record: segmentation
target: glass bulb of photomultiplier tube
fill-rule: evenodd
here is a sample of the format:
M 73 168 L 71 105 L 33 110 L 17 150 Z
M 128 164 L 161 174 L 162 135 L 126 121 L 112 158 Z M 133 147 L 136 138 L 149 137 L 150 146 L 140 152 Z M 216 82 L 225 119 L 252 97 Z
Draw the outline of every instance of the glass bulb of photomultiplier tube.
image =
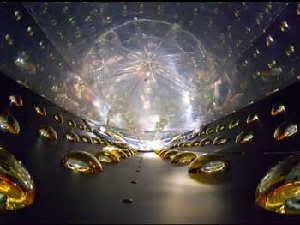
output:
M 237 136 L 235 142 L 237 144 L 246 144 L 252 142 L 254 139 L 254 135 L 251 133 L 247 133 L 243 131 L 241 131 Z
M 23 105 L 23 101 L 21 97 L 17 95 L 10 95 L 9 97 L 10 105 L 18 107 L 22 107 Z
M 190 177 L 194 179 L 203 183 L 214 184 L 221 182 L 223 182 L 226 177 L 227 172 L 229 168 L 229 161 L 226 160 L 224 156 L 220 155 L 203 155 L 199 156 L 195 159 L 189 164 L 188 170 Z
M 220 124 L 218 126 L 217 124 L 216 131 L 216 132 L 220 132 L 225 130 L 225 126 Z
M 160 149 L 156 149 L 155 148 L 154 153 L 158 155 L 162 150 Z
M 124 152 L 125 150 L 125 152 L 129 157 L 133 156 L 133 152 L 129 149 L 123 149 Z
M 276 116 L 285 112 L 286 109 L 284 105 L 282 104 L 276 104 L 272 107 L 271 114 L 272 116 Z
M 279 162 L 276 166 L 272 167 L 267 173 L 261 180 L 257 187 L 255 196 L 256 204 L 261 207 L 267 210 L 282 214 L 300 215 L 300 155 L 292 155 Z
M 206 131 L 206 133 L 207 135 L 212 134 L 215 132 L 215 128 L 211 127 L 212 128 L 208 128 Z
M 193 146 L 193 142 L 186 141 L 188 142 L 184 142 L 182 147 L 192 147 Z
M 90 138 L 92 143 L 93 144 L 100 144 L 100 138 L 96 137 L 92 137 Z
M 193 152 L 188 151 L 178 152 L 171 160 L 171 163 L 175 165 L 179 165 L 182 166 L 190 164 L 197 156 L 197 154 Z
M 79 124 L 78 127 L 80 130 L 86 130 L 86 126 L 83 124 Z
M 266 39 L 266 45 L 267 47 L 271 46 L 274 41 L 273 37 L 270 35 L 268 35 Z
M 80 141 L 80 139 L 78 135 L 72 131 L 69 131 L 65 133 L 65 138 L 69 141 L 75 143 L 81 142 Z
M 161 151 L 160 151 L 158 155 L 161 157 L 170 149 L 166 149 Z
M 177 150 L 168 150 L 165 155 L 161 158 L 164 160 L 171 160 L 173 157 L 174 156 L 180 151 Z
M 57 113 L 56 114 L 55 113 L 53 117 L 55 121 L 61 124 L 64 122 L 63 116 L 61 114 Z
M 103 153 L 107 156 L 109 156 L 112 160 L 112 162 L 116 162 L 114 163 L 120 162 L 122 158 L 121 158 L 120 154 L 116 153 L 117 152 L 107 151 L 103 151 Z
M 134 156 L 135 154 L 135 152 L 131 149 L 128 150 L 131 152 L 131 156 Z
M 230 130 L 238 126 L 239 126 L 239 122 L 240 122 L 238 118 L 237 120 L 233 120 L 230 122 L 228 127 Z
M 41 137 L 42 137 L 49 140 L 53 141 L 57 140 L 57 132 L 51 127 L 48 127 L 44 128 L 40 128 L 38 131 Z
M 127 157 L 131 157 L 132 156 L 132 152 L 128 149 L 122 149 L 122 151 L 123 151 L 129 156 Z
M 164 159 L 165 155 L 169 152 L 167 151 L 173 150 L 175 149 L 168 149 L 163 151 L 159 154 L 159 155 L 161 159 Z
M 128 158 L 128 155 L 123 151 L 119 149 L 113 149 L 109 151 L 112 153 L 110 154 L 113 154 L 117 156 L 121 159 L 125 159 Z
M 131 153 L 127 150 L 129 149 L 122 149 L 124 148 L 120 149 L 125 153 L 127 157 L 125 158 L 127 158 L 131 157 Z
M 91 142 L 90 138 L 84 135 L 81 135 L 80 138 L 81 139 L 83 143 L 91 143 Z
M 196 141 L 195 143 L 194 141 L 194 145 L 195 147 L 200 146 L 200 142 Z
M 130 154 L 131 157 L 134 156 L 134 152 L 130 149 L 127 149 Z
M 131 151 L 133 156 L 135 156 L 137 152 L 137 151 L 133 149 L 130 149 L 130 151 Z
M 207 138 L 203 138 L 200 142 L 200 144 L 202 147 L 212 144 L 212 140 L 210 138 L 206 137 Z
M 249 114 L 247 118 L 246 123 L 249 124 L 254 123 L 254 122 L 259 120 L 258 114 Z
M 280 126 L 276 128 L 273 134 L 274 139 L 278 141 L 280 141 L 290 137 L 294 135 L 298 132 L 297 129 L 297 124 L 295 124 L 288 122 L 283 122 Z
M 34 184 L 32 179 L 30 175 L 26 169 L 21 162 L 16 160 L 14 156 L 7 151 L 1 148 L 0 153 L 0 177 L 1 175 L 0 182 L 0 210 L 16 210 L 28 206 L 32 204 L 34 199 Z
M 129 157 L 129 154 L 125 151 L 120 149 L 119 151 L 118 149 L 118 151 L 122 158 L 124 158 L 124 159 Z
M 99 161 L 101 163 L 106 163 L 110 164 L 108 163 L 113 163 L 112 160 L 112 159 L 109 155 L 105 155 L 103 151 L 102 152 L 98 152 L 95 156 Z
M 228 142 L 228 138 L 222 137 L 223 136 L 218 136 L 213 139 L 213 144 L 215 145 L 219 145 L 226 144 Z
M 39 115 L 45 117 L 47 115 L 45 107 L 38 105 L 34 105 L 35 112 Z
M 14 134 L 18 134 L 20 131 L 20 126 L 18 122 L 12 114 L 5 112 L 4 113 L 0 113 L 0 130 L 6 133 Z
M 71 151 L 66 154 L 61 161 L 61 163 L 64 167 L 69 169 L 73 171 L 73 172 L 87 174 L 95 174 L 99 173 L 103 171 L 101 163 L 99 162 L 95 156 L 87 152 L 83 151 Z
M 68 126 L 74 128 L 76 127 L 76 124 L 74 120 L 68 120 L 67 123 Z
M 120 158 L 115 155 L 110 153 L 110 151 L 101 151 L 97 153 L 96 152 L 95 157 L 102 163 L 108 163 L 106 164 L 116 163 L 120 162 Z
M 92 128 L 88 127 L 86 127 L 86 131 L 88 132 L 92 132 Z

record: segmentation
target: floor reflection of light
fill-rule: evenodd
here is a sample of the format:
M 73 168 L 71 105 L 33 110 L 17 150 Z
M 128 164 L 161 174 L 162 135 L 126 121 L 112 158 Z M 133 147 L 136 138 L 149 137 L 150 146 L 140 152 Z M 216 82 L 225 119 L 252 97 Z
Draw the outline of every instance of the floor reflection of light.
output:
M 197 192 L 200 190 L 196 190 L 200 188 L 202 192 L 209 191 L 212 189 L 217 188 L 217 186 L 213 186 L 204 184 L 202 184 L 190 178 L 187 172 L 185 173 L 181 171 L 183 170 L 179 170 L 175 169 L 177 170 L 170 171 L 170 175 L 168 179 L 169 180 L 166 180 L 167 185 L 171 185 L 176 192 L 183 192 L 189 187 L 198 187 L 195 189 L 191 189 L 191 191 L 195 190 Z
M 146 153 L 142 153 L 142 157 L 149 159 L 155 158 L 159 157 L 153 152 L 144 152 Z
M 197 213 L 203 216 L 214 212 L 215 216 L 214 220 L 218 221 L 222 214 L 227 214 L 229 209 L 225 209 L 222 205 L 227 203 L 224 196 L 220 195 L 225 194 L 220 191 L 228 188 L 227 187 L 216 185 L 212 185 L 202 184 L 190 178 L 184 166 L 179 168 L 170 168 L 170 171 L 168 171 L 168 176 L 164 179 L 164 183 L 162 185 L 166 190 L 168 196 L 163 203 L 164 207 L 163 208 L 165 213 L 179 216 L 183 214 L 186 216 L 191 215 Z M 195 201 L 199 201 L 199 204 L 195 204 Z M 215 195 L 211 195 L 212 191 Z

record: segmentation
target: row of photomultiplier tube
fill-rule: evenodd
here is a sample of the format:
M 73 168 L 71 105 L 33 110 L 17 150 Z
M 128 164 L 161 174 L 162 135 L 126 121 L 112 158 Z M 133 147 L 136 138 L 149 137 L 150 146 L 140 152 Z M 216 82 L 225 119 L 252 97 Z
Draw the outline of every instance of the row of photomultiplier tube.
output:
M 255 193 L 255 203 L 260 207 L 276 213 L 288 215 L 300 215 L 300 154 L 296 155 L 294 154 L 287 157 L 268 170 L 257 186 Z M 188 166 L 188 172 L 191 178 L 192 178 L 202 183 L 213 185 L 225 181 L 230 168 L 230 162 L 224 155 L 216 154 L 197 153 L 189 151 L 180 151 L 172 149 L 170 150 L 156 150 L 155 152 L 164 160 L 170 160 L 172 165 L 181 166 Z

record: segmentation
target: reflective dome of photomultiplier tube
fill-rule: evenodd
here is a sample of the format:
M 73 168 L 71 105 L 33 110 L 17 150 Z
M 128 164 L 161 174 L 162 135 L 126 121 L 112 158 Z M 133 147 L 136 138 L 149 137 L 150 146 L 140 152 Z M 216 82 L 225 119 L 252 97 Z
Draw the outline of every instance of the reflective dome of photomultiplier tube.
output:
M 99 137 L 90 137 L 92 144 L 101 144 L 101 141 Z
M 104 151 L 101 151 L 97 153 L 96 152 L 95 156 L 99 161 L 101 163 L 108 163 L 108 164 L 112 163 L 116 163 L 120 161 L 117 157 L 112 154 L 109 154 Z
M 170 160 L 180 151 L 176 150 L 168 150 L 165 155 L 161 158 L 164 160 Z
M 277 165 L 271 168 L 261 180 L 257 187 L 255 196 L 257 205 L 267 210 L 282 214 L 300 215 L 300 155 L 291 155 L 278 163 Z
M 103 153 L 104 155 L 109 157 L 110 158 L 112 163 L 117 163 L 121 161 L 121 156 L 118 154 L 116 154 L 110 151 L 107 150 L 100 152 L 98 157 L 97 157 L 99 160 L 99 156 L 100 158 Z
M 57 140 L 57 132 L 50 126 L 48 127 L 40 128 L 38 131 L 40 136 L 48 140 L 53 141 Z
M 167 149 L 163 149 L 165 150 L 161 150 L 158 152 L 158 156 L 162 157 L 164 153 L 165 153 L 169 150 Z
M 77 124 L 77 127 L 81 130 L 86 130 L 86 125 L 82 124 Z
M 229 140 L 230 139 L 225 137 L 219 136 L 215 137 L 213 140 L 213 144 L 215 145 L 219 145 L 226 144 Z
M 34 194 L 35 190 L 33 181 L 30 175 L 26 169 L 21 162 L 16 160 L 14 156 L 5 150 L 0 148 L 0 206 L 0 210 L 15 210 L 23 208 L 32 204 L 34 199 Z
M 76 143 L 80 142 L 80 138 L 76 133 L 72 131 L 69 131 L 65 133 L 65 137 L 68 141 Z
M 128 149 L 122 149 L 122 151 L 124 151 L 128 156 L 129 157 L 133 156 L 132 153 L 132 151 Z
M 39 115 L 44 117 L 47 116 L 46 109 L 46 108 L 41 105 L 37 104 L 34 105 L 35 112 Z
M 206 137 L 207 138 L 203 138 L 200 142 L 200 146 L 203 146 L 201 147 L 207 146 L 212 144 L 212 140 L 210 138 Z
M 159 155 L 160 152 L 164 150 L 161 149 L 154 149 L 153 152 L 158 155 Z
M 216 131 L 216 132 L 220 132 L 225 130 L 225 126 L 223 124 L 219 124 L 218 126 L 217 124 Z
M 0 114 L 0 130 L 6 133 L 14 134 L 15 135 L 19 133 L 21 129 L 20 130 L 20 126 L 18 122 L 13 115 L 7 112 L 3 112 L 1 113 Z
M 226 166 L 226 164 L 224 162 L 220 161 L 211 161 L 207 163 L 202 166 L 200 170 L 202 171 L 200 172 L 207 173 L 216 173 L 224 170 Z
M 190 164 L 196 157 L 197 159 L 197 154 L 193 152 L 185 151 L 177 153 L 171 160 L 171 163 L 175 165 L 180 165 L 182 166 Z
M 247 144 L 253 141 L 254 139 L 254 134 L 250 132 L 249 133 L 242 131 L 236 136 L 235 143 L 238 144 Z
M 286 110 L 286 109 L 285 105 L 281 104 L 276 104 L 272 107 L 271 111 L 271 115 L 274 116 L 276 116 L 285 112 Z
M 252 114 L 249 114 L 246 120 L 246 121 L 247 124 L 251 124 L 257 121 L 259 121 L 259 117 L 258 114 L 254 113 L 250 113 Z
M 67 123 L 68 126 L 74 128 L 76 127 L 76 124 L 74 120 L 68 120 Z
M 189 164 L 188 170 L 190 177 L 200 182 L 205 183 L 215 184 L 224 181 L 226 177 L 228 169 L 229 169 L 229 162 L 224 156 L 220 155 L 200 155 L 194 160 Z
M 57 113 L 53 115 L 54 120 L 58 123 L 62 124 L 64 121 L 64 119 L 62 115 L 58 113 Z
M 121 157 L 119 158 L 125 159 L 129 157 L 127 153 L 124 153 L 126 152 L 120 149 L 116 150 L 110 150 L 112 153 L 113 154 L 119 155 Z
M 71 151 L 66 154 L 61 161 L 61 163 L 64 167 L 69 169 L 76 173 L 91 174 L 95 174 L 99 173 L 103 170 L 101 164 L 95 156 L 87 152 L 83 151 Z
M 80 138 L 83 143 L 92 143 L 91 139 L 87 136 L 83 135 L 81 135 Z
M 274 130 L 273 136 L 276 141 L 281 141 L 286 139 L 290 137 L 295 135 L 298 131 L 297 126 L 297 124 L 294 124 L 290 122 L 284 122 Z
M 233 120 L 229 123 L 228 127 L 230 130 L 235 128 L 235 127 L 239 126 L 239 124 L 240 120 L 238 119 L 234 120 Z
M 166 150 L 165 150 L 161 152 L 160 153 L 159 155 L 162 160 L 165 156 L 170 150 L 168 149 Z
M 206 134 L 209 135 L 214 133 L 215 131 L 215 130 L 212 126 L 210 129 L 209 127 L 206 131 Z
M 129 153 L 127 153 L 121 149 L 116 148 L 118 147 L 110 146 L 106 146 L 106 147 L 102 149 L 106 152 L 108 153 L 106 154 L 111 154 L 116 156 L 117 158 L 121 159 L 125 159 L 129 157 Z
M 18 95 L 10 95 L 9 97 L 10 105 L 17 107 L 21 107 L 23 106 L 23 102 L 22 98 Z

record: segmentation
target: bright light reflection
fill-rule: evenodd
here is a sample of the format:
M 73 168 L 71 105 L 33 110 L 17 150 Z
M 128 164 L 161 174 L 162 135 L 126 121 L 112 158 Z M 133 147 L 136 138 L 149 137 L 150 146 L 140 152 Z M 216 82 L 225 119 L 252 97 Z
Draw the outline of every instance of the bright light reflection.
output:
M 117 148 L 112 146 L 111 146 L 107 146 L 102 149 L 105 151 L 115 150 Z
M 184 91 L 183 94 L 183 103 L 188 104 L 190 104 L 190 93 L 186 91 Z
M 142 157 L 150 159 L 153 158 L 157 158 L 158 156 L 153 152 L 147 152 L 143 153 Z
M 156 149 L 160 149 L 164 147 L 164 143 L 162 141 L 158 140 L 155 140 L 151 141 L 145 142 L 145 147 L 150 150 Z
M 200 93 L 196 90 L 192 92 L 196 87 L 192 78 L 196 74 L 206 68 L 205 60 L 206 52 L 200 41 L 191 33 L 183 29 L 179 25 L 157 20 L 141 19 L 128 21 L 118 26 L 113 27 L 100 35 L 83 60 L 81 74 L 87 75 L 78 82 L 80 88 L 84 82 L 91 83 L 90 90 L 93 96 L 98 96 L 92 101 L 93 105 L 99 113 L 100 121 L 108 121 L 112 125 L 119 128 L 131 130 L 137 136 L 142 136 L 144 131 L 163 131 L 167 126 L 169 130 L 180 128 L 184 130 L 190 129 L 190 124 L 201 114 L 197 113 L 201 106 L 194 107 L 189 105 L 195 104 L 194 95 Z M 132 31 L 126 39 L 122 34 L 129 31 L 133 27 L 137 27 L 139 31 Z M 151 26 L 156 27 L 156 34 L 148 33 Z M 158 114 L 158 121 L 150 115 Z M 90 75 L 94 82 L 90 82 Z M 103 106 L 107 104 L 109 108 Z M 121 113 L 119 119 L 118 113 Z
M 101 132 L 105 132 L 106 130 L 107 129 L 103 126 L 100 126 L 100 130 Z
M 141 151 L 152 151 L 156 149 L 165 149 L 166 147 L 166 143 L 161 140 L 139 140 L 132 138 L 126 138 L 125 136 L 124 140 L 125 139 L 130 147 Z

